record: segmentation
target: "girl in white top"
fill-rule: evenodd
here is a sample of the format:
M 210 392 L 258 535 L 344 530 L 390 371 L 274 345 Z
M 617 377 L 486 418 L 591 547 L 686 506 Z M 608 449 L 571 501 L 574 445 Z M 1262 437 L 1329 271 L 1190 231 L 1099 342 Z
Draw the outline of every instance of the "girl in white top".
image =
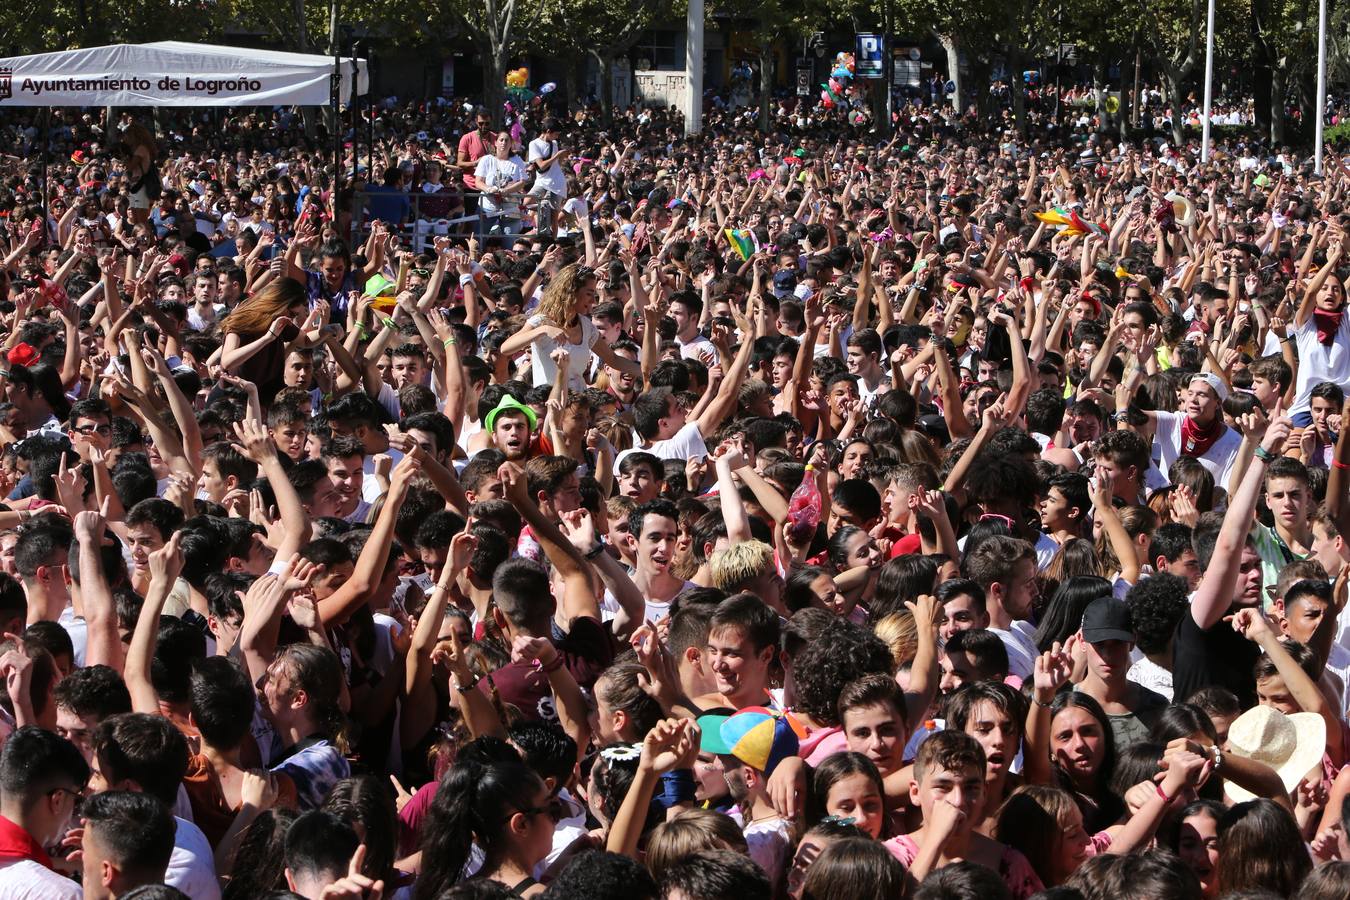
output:
M 641 364 L 616 354 L 591 321 L 589 314 L 596 301 L 596 274 L 590 267 L 574 263 L 563 268 L 549 281 L 535 314 L 528 319 L 526 326 L 502 343 L 501 352 L 508 356 L 516 356 L 527 348 L 531 348 L 531 368 L 534 386 L 554 384 L 558 369 L 550 356 L 560 346 L 568 351 L 568 389 L 581 391 L 585 388 L 585 375 L 593 353 L 611 368 L 641 376 Z
M 1350 316 L 1345 316 L 1346 290 L 1338 269 L 1344 257 L 1343 247 L 1339 239 L 1333 239 L 1325 263 L 1309 282 L 1293 320 L 1292 334 L 1297 346 L 1299 362 L 1296 381 L 1296 395 L 1290 414 L 1296 427 L 1306 427 L 1311 423 L 1310 402 L 1312 389 L 1322 382 L 1334 382 L 1344 390 L 1350 389 Z
M 494 233 L 515 234 L 520 214 L 518 197 L 524 189 L 527 178 L 525 165 L 519 156 L 511 153 L 512 143 L 509 133 L 504 132 L 497 134 L 494 155 L 486 155 L 479 159 L 473 176 L 481 193 L 480 208 L 486 219 L 484 226 L 485 230 Z

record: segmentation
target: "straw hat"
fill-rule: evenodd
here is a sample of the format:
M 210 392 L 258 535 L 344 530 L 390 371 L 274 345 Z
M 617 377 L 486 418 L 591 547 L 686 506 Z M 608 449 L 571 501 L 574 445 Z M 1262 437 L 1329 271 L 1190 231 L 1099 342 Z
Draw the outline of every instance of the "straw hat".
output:
M 1276 770 L 1287 791 L 1292 792 L 1309 772 L 1320 765 L 1326 746 L 1326 725 L 1321 715 L 1303 712 L 1287 715 L 1271 707 L 1259 705 L 1248 710 L 1230 724 L 1228 739 L 1228 753 L 1263 763 Z M 1256 795 L 1227 780 L 1224 790 L 1229 800 L 1235 803 L 1255 799 Z
M 1190 199 L 1175 192 L 1170 192 L 1163 197 L 1172 205 L 1175 221 L 1178 226 L 1189 226 L 1195 224 L 1195 208 Z

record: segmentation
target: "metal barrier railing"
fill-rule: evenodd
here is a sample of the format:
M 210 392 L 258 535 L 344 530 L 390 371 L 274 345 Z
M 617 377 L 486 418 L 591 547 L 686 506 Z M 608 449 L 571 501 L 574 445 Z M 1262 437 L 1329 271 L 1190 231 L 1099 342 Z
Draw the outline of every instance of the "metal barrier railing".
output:
M 423 214 L 423 206 L 434 200 L 438 208 L 444 199 L 441 193 L 431 194 L 409 192 L 402 195 L 412 204 L 408 219 L 398 226 L 398 232 L 415 252 L 423 252 L 431 247 L 436 237 L 476 235 L 480 241 L 496 235 L 488 234 L 487 224 L 489 217 L 483 213 L 480 203 L 473 214 L 463 214 L 466 207 L 465 199 L 484 197 L 484 192 L 447 188 L 457 200 L 451 203 L 451 213 L 457 210 L 462 214 L 451 217 L 426 218 Z M 372 198 L 378 202 L 395 195 L 383 192 L 358 191 L 353 194 L 351 227 L 348 246 L 359 247 L 369 235 L 371 220 L 369 213 Z M 524 206 L 528 195 L 520 195 L 520 206 Z M 461 227 L 475 222 L 472 228 Z

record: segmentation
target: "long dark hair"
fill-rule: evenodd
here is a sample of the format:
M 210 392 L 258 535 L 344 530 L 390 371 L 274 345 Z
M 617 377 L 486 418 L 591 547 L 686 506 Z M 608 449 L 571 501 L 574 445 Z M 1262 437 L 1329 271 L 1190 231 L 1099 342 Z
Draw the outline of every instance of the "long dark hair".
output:
M 905 601 L 916 602 L 920 596 L 934 593 L 939 566 L 931 557 L 918 554 L 906 554 L 887 561 L 878 572 L 873 602 L 870 609 L 874 621 L 888 614 L 905 610 Z
M 1039 652 L 1047 652 L 1055 642 L 1063 642 L 1080 629 L 1084 610 L 1094 600 L 1112 595 L 1112 586 L 1106 579 L 1095 576 L 1073 576 L 1061 583 L 1050 600 L 1041 616 L 1034 638 Z
M 239 842 L 235 855 L 235 864 L 222 891 L 222 900 L 249 900 L 286 887 L 284 852 L 285 837 L 290 825 L 299 814 L 294 810 L 280 807 L 263 811 L 246 830 Z
M 504 829 L 514 813 L 531 807 L 544 785 L 537 774 L 521 762 L 501 761 L 486 764 L 462 759 L 447 772 L 440 784 L 423 829 L 422 843 L 422 870 L 415 887 L 416 900 L 434 900 L 448 887 L 462 880 L 472 847 L 476 842 L 490 861 L 500 852 Z
M 394 865 L 397 854 L 398 819 L 394 800 L 388 789 L 388 785 L 371 775 L 363 775 L 340 780 L 331 790 L 323 805 L 323 809 L 332 812 L 353 826 L 359 824 L 363 844 L 367 847 L 363 873 L 372 879 L 390 881 L 394 875 Z
M 1074 691 L 1067 691 L 1056 695 L 1051 708 L 1052 735 L 1054 719 L 1065 709 L 1074 708 L 1085 710 L 1098 722 L 1103 734 L 1104 749 L 1102 761 L 1095 775 L 1090 798 L 1096 804 L 1095 809 L 1084 805 L 1072 778 L 1052 759 L 1057 784 L 1073 794 L 1083 814 L 1085 827 L 1089 833 L 1096 833 L 1115 823 L 1127 811 L 1124 802 L 1110 787 L 1116 763 L 1116 750 L 1110 720 L 1098 702 L 1089 695 Z
M 830 755 L 812 772 L 807 803 L 807 820 L 813 824 L 819 822 L 828 815 L 827 806 L 829 792 L 833 785 L 847 777 L 858 774 L 868 777 L 877 789 L 878 795 L 884 802 L 885 793 L 883 781 L 874 763 L 864 755 L 849 751 L 842 751 Z M 883 815 L 880 840 L 890 836 L 889 815 Z

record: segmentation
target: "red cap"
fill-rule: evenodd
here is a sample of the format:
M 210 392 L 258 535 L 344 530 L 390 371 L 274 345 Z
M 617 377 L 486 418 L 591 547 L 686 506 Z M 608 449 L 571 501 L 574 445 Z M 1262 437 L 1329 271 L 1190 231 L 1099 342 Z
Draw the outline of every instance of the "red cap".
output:
M 39 360 L 39 353 L 36 348 L 25 342 L 20 342 L 7 352 L 7 361 L 11 365 L 31 366 Z

